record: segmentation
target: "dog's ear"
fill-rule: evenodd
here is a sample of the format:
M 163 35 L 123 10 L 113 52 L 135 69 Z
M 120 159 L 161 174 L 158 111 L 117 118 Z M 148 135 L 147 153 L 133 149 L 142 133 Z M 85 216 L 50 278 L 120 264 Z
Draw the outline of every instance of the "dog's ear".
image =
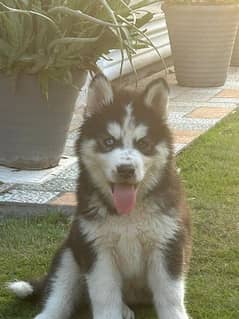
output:
M 155 80 L 148 84 L 143 94 L 144 98 L 144 102 L 147 107 L 153 109 L 162 119 L 166 120 L 167 118 L 168 109 L 169 89 L 167 82 L 162 78 L 160 78 Z
M 113 90 L 111 84 L 108 80 L 104 75 L 100 73 L 93 78 L 89 86 L 88 92 L 87 105 L 87 113 L 92 114 L 98 111 L 105 105 L 107 105 L 113 102 Z

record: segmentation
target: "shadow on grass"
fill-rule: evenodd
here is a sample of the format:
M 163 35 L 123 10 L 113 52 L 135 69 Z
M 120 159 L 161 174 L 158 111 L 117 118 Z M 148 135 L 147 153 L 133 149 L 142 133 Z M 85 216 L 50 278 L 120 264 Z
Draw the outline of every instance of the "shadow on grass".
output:
M 14 318 L 15 319 L 33 319 L 40 311 L 41 307 L 28 301 L 17 300 L 14 299 L 2 306 L 1 305 L 0 319 Z M 138 319 L 155 319 L 156 315 L 154 311 L 152 306 L 138 305 L 140 306 L 135 306 L 131 307 L 135 314 Z M 78 308 L 76 312 L 71 319 L 92 319 L 90 308 L 86 306 Z

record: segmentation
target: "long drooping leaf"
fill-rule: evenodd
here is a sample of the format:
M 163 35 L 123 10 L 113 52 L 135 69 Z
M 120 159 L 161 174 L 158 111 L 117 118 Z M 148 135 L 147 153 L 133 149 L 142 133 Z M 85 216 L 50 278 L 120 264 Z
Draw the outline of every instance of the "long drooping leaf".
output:
M 51 23 L 57 28 L 57 26 L 52 19 L 45 15 L 39 12 L 30 10 L 24 10 L 12 8 L 8 6 L 1 2 L 0 1 L 0 6 L 2 6 L 10 12 L 13 13 L 25 14 L 29 15 L 30 14 L 35 15 L 47 20 Z M 0 14 L 2 14 L 5 12 L 0 12 Z
M 137 20 L 135 24 L 136 27 L 139 28 L 143 27 L 145 25 L 150 21 L 151 21 L 154 15 L 152 12 L 148 12 L 146 13 L 139 18 Z
M 117 29 L 116 31 L 119 38 L 120 47 L 121 59 L 120 74 L 122 74 L 124 59 L 124 51 L 123 42 L 121 34 L 121 31 Z M 106 9 L 114 23 L 116 26 L 118 23 L 118 22 L 114 12 L 111 8 L 107 1 L 105 0 L 100 0 L 103 5 Z
M 145 44 L 146 42 L 147 46 L 149 46 L 153 47 L 156 52 L 161 59 L 164 66 L 164 68 L 167 76 L 167 69 L 168 69 L 166 64 L 165 63 L 164 59 L 162 57 L 160 52 L 157 47 L 156 47 L 152 41 L 147 35 L 147 34 L 139 29 L 133 25 L 129 25 L 135 30 L 135 32 L 140 34 L 142 37 L 146 39 Z M 119 18 L 126 23 L 127 25 L 128 23 L 128 21 L 122 17 Z
M 103 26 L 113 27 L 117 28 L 122 27 L 116 23 L 115 24 L 107 22 L 107 21 L 100 20 L 92 16 L 88 15 L 84 13 L 79 10 L 73 10 L 69 8 L 63 6 L 61 7 L 57 7 L 53 8 L 50 10 L 49 11 L 50 14 L 59 13 L 68 14 L 72 16 L 78 17 Z

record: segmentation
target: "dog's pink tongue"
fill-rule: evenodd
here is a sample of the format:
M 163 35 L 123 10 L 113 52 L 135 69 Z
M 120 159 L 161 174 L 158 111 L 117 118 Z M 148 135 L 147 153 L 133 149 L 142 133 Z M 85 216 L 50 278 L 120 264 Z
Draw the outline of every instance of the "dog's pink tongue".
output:
M 132 211 L 135 206 L 136 200 L 136 190 L 134 186 L 135 185 L 123 184 L 114 184 L 113 189 L 113 201 L 116 209 L 119 214 L 128 214 Z

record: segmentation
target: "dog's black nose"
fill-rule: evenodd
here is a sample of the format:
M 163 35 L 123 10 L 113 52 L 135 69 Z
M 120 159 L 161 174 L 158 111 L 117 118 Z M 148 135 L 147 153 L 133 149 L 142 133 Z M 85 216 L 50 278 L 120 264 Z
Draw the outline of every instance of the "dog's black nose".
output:
M 130 178 L 134 177 L 135 173 L 135 169 L 133 165 L 127 164 L 123 164 L 117 167 L 117 173 L 118 173 L 120 177 L 125 178 Z

